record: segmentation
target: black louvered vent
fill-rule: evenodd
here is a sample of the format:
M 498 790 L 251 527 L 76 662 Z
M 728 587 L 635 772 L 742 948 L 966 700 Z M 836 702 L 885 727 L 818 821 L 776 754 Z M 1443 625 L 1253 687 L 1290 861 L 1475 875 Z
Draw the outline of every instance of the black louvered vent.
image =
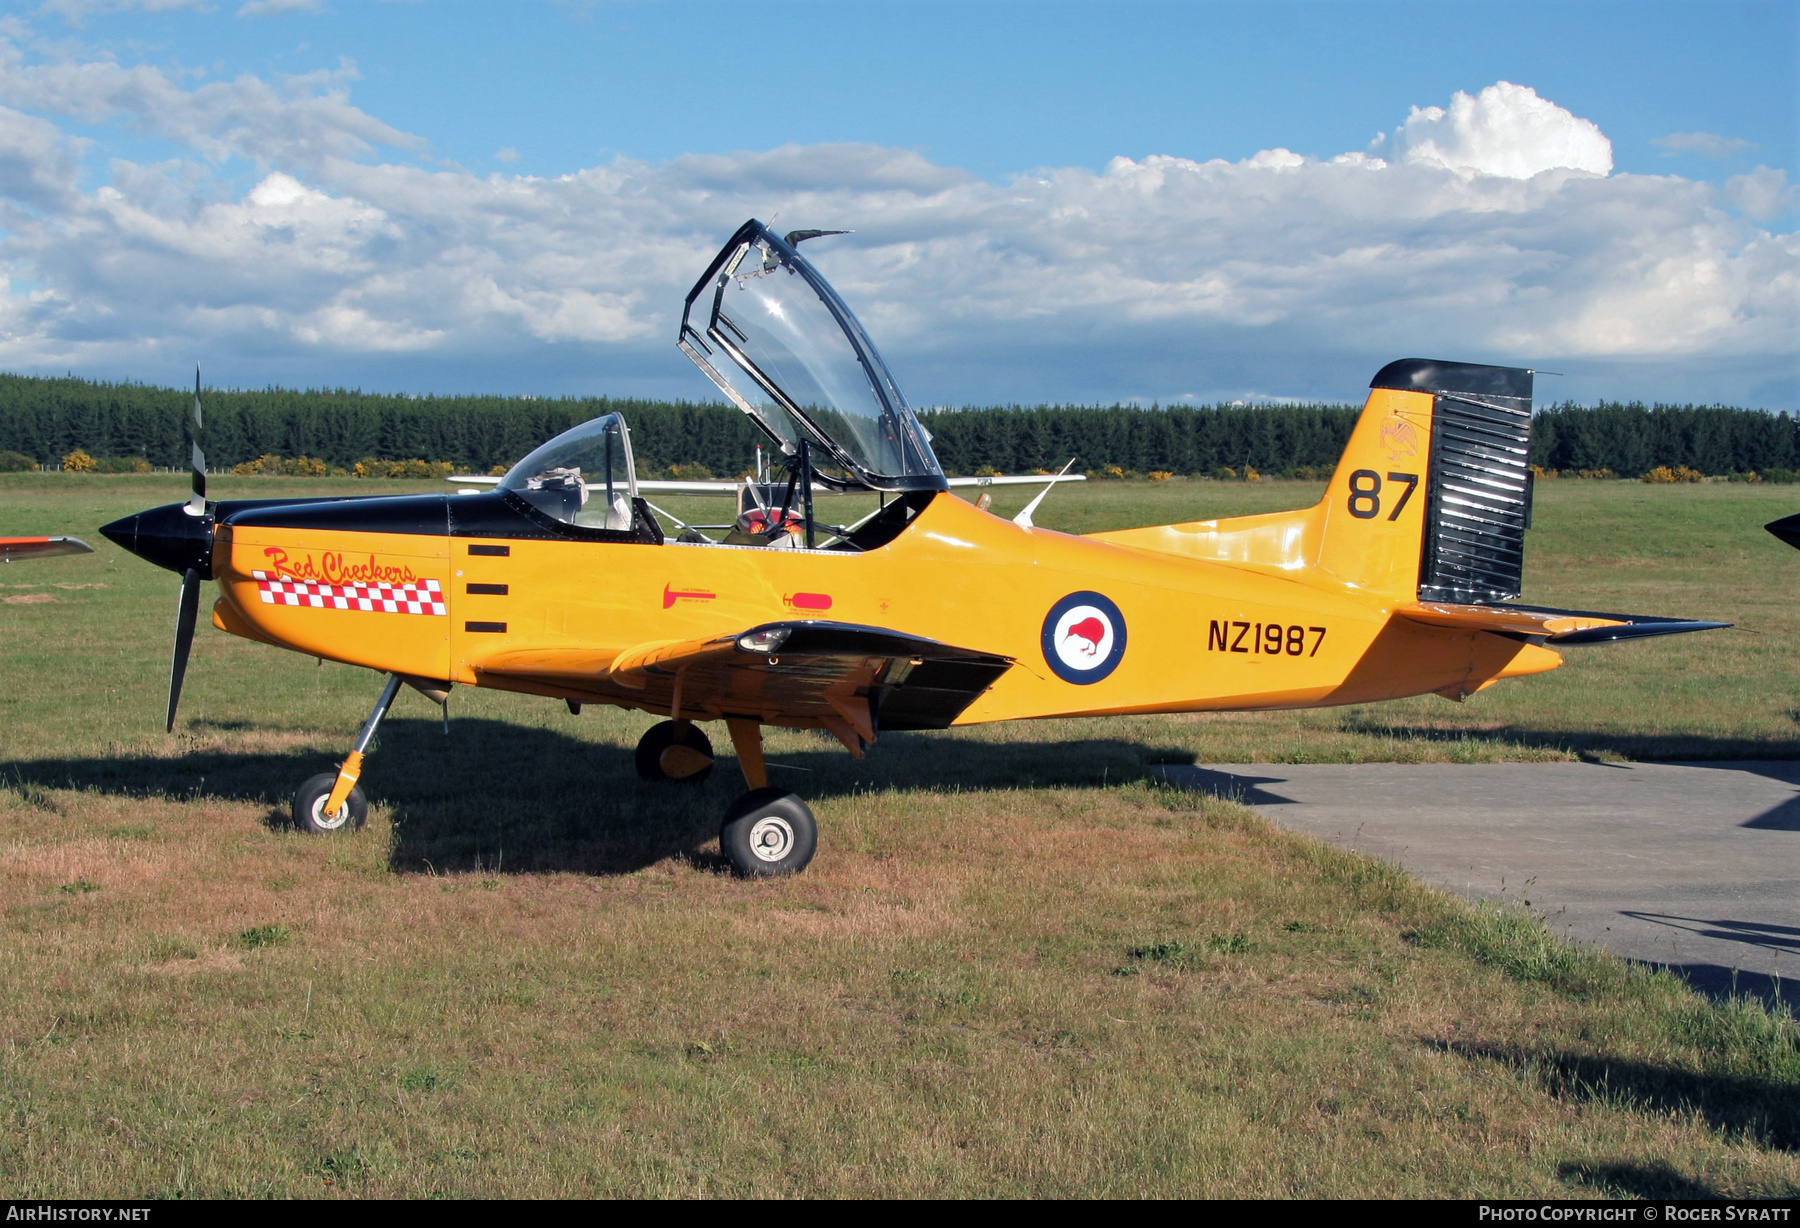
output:
M 1531 416 L 1531 397 L 1465 394 L 1439 391 L 1434 398 L 1431 464 L 1418 595 L 1419 599 L 1463 603 L 1509 600 L 1521 595 L 1524 536 L 1529 514 L 1529 477 L 1527 462 Z

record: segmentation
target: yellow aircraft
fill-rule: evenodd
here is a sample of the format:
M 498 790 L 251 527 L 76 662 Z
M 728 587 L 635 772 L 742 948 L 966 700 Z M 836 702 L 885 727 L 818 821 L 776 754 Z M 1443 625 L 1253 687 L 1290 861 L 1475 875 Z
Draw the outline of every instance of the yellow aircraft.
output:
M 1029 509 L 1008 521 L 954 496 L 918 421 L 855 316 L 796 247 L 815 234 L 778 236 L 753 219 L 732 236 L 688 296 L 677 344 L 778 447 L 783 477 L 759 472 L 737 488 L 740 515 L 728 526 L 663 525 L 645 495 L 667 487 L 636 478 L 626 421 L 611 413 L 549 440 L 487 490 L 405 496 L 208 502 L 196 381 L 193 497 L 104 526 L 110 540 L 184 576 L 167 713 L 172 726 L 204 577 L 218 581 L 213 626 L 239 636 L 385 673 L 380 697 L 341 767 L 304 782 L 293 799 L 296 825 L 320 833 L 362 824 L 367 804 L 357 784 L 365 751 L 402 682 L 441 702 L 460 683 L 661 715 L 637 747 L 637 770 L 650 779 L 699 780 L 714 759 L 702 722 L 724 722 L 749 790 L 724 813 L 721 850 L 742 875 L 797 873 L 814 857 L 817 825 L 802 798 L 768 782 L 762 727 L 826 729 L 857 757 L 882 733 L 1041 717 L 1291 708 L 1361 703 L 1433 692 L 1460 699 L 1499 680 L 1556 668 L 1556 647 L 1704 629 L 1724 624 L 1515 605 L 1529 505 L 1530 370 L 1411 359 L 1381 369 L 1324 498 L 1305 510 L 1075 536 L 1034 526 Z M 880 491 L 880 508 L 853 525 L 823 524 L 814 491 Z

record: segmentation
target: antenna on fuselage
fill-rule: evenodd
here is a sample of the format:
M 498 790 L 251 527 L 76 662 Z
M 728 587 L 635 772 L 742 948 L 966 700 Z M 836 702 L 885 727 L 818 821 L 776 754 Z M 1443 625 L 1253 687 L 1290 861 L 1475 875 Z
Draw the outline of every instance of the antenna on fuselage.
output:
M 1071 457 L 1070 461 L 1053 477 L 1049 484 L 1012 519 L 1015 524 L 1028 529 L 1034 527 L 1033 514 L 1057 483 L 1057 479 L 1065 475 L 1075 462 L 1076 457 Z
M 812 239 L 829 236 L 854 234 L 855 230 L 823 229 L 798 229 L 788 232 L 784 237 L 784 241 L 791 247 L 796 247 L 801 243 Z

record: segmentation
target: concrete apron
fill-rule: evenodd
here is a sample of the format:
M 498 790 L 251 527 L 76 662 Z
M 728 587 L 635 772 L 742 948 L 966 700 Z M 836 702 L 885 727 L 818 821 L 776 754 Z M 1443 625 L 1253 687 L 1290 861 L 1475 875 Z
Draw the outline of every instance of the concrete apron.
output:
M 1696 763 L 1412 764 L 1213 765 L 1160 768 L 1172 782 L 1242 802 L 1283 827 L 1395 862 L 1426 881 L 1473 897 L 1527 902 L 1552 928 L 1635 960 L 1670 966 L 1708 994 L 1741 992 L 1781 997 L 1800 1009 L 1800 761 L 1721 761 Z

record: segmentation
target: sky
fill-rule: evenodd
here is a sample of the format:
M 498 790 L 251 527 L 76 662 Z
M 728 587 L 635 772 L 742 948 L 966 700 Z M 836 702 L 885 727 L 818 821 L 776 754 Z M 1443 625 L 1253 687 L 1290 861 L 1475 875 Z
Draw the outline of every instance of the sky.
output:
M 1381 364 L 1410 355 L 1538 368 L 1540 401 L 1618 399 L 1800 406 L 1800 249 L 1795 195 L 1800 3 L 981 3 L 351 3 L 346 0 L 12 0 L 0 21 L 0 369 L 179 385 L 198 361 L 214 386 L 712 397 L 673 344 L 683 294 L 743 219 L 856 231 L 806 249 L 857 312 L 914 404 L 1357 399 Z

